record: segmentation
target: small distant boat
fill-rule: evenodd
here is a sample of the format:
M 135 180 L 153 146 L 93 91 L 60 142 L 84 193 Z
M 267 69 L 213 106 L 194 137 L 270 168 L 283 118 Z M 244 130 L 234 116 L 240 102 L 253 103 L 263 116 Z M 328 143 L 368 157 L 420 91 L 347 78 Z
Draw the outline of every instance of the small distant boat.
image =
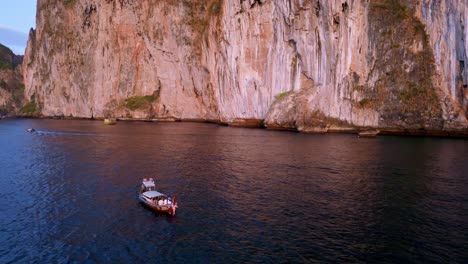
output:
M 359 137 L 375 137 L 381 132 L 378 130 L 369 130 L 365 131 L 359 132 Z
M 177 200 L 177 195 L 175 195 L 173 199 L 170 197 L 156 190 L 155 184 L 153 178 L 146 179 L 145 177 L 142 182 L 142 183 L 138 197 L 139 201 L 141 202 L 155 211 L 160 212 L 167 213 L 174 216 L 178 207 Z
M 26 129 L 27 132 L 32 133 L 36 131 L 34 128 L 30 128 Z
M 104 124 L 107 125 L 115 125 L 116 123 L 116 118 L 105 118 L 104 120 Z

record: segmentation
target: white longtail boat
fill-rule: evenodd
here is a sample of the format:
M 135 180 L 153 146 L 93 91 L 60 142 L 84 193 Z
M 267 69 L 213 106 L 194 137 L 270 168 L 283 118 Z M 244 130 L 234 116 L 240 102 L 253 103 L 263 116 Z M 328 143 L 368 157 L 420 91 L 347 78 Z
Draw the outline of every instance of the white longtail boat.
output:
M 177 202 L 177 194 L 172 198 L 156 190 L 156 187 L 153 179 L 151 178 L 148 179 L 144 178 L 141 185 L 139 193 L 138 198 L 141 202 L 155 211 L 160 212 L 167 213 L 174 216 L 178 207 Z

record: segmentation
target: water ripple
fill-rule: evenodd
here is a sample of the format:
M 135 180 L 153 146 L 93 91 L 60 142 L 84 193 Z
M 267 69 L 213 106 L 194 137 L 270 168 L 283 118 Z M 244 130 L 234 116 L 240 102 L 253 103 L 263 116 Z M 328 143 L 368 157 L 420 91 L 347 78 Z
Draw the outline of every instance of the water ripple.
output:
M 467 165 L 464 158 L 468 152 L 468 142 L 461 140 L 452 140 L 384 137 L 366 141 L 349 135 L 314 135 L 225 127 L 207 124 L 171 123 L 123 123 L 110 127 L 96 121 L 30 120 L 24 119 L 0 121 L 0 263 L 138 262 L 215 263 L 228 261 L 237 263 L 330 262 L 392 262 L 466 262 L 468 192 Z M 136 201 L 134 194 L 142 177 L 154 177 L 161 192 L 180 195 L 180 207 L 175 217 L 154 213 Z M 27 127 L 37 127 L 38 134 L 24 133 Z

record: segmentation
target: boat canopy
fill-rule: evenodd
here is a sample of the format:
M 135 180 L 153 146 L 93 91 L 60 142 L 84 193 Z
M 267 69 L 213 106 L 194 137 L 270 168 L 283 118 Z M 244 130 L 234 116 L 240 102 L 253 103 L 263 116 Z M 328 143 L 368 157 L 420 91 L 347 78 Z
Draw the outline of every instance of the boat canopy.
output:
M 157 191 L 147 191 L 143 193 L 143 195 L 149 198 L 153 198 L 157 197 L 162 196 L 166 197 L 167 196 Z
M 152 181 L 143 181 L 143 185 L 147 188 L 151 187 L 155 187 L 155 183 Z

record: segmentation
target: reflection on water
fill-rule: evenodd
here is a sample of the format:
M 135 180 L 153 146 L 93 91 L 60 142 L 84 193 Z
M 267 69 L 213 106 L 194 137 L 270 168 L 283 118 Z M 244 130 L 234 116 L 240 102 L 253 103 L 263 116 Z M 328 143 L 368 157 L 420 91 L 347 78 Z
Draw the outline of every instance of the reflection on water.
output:
M 463 262 L 468 259 L 466 254 L 468 218 L 467 140 L 382 137 L 374 139 L 364 139 L 349 135 L 312 135 L 187 123 L 143 123 L 121 122 L 114 126 L 104 126 L 98 121 L 30 120 L 1 120 L 0 128 L 0 263 L 49 262 L 220 262 L 228 259 L 234 262 Z M 180 207 L 176 217 L 155 214 L 139 204 L 136 199 L 137 187 L 143 177 L 154 177 L 159 190 L 170 195 L 179 194 Z M 37 128 L 37 133 L 25 133 L 27 127 Z

